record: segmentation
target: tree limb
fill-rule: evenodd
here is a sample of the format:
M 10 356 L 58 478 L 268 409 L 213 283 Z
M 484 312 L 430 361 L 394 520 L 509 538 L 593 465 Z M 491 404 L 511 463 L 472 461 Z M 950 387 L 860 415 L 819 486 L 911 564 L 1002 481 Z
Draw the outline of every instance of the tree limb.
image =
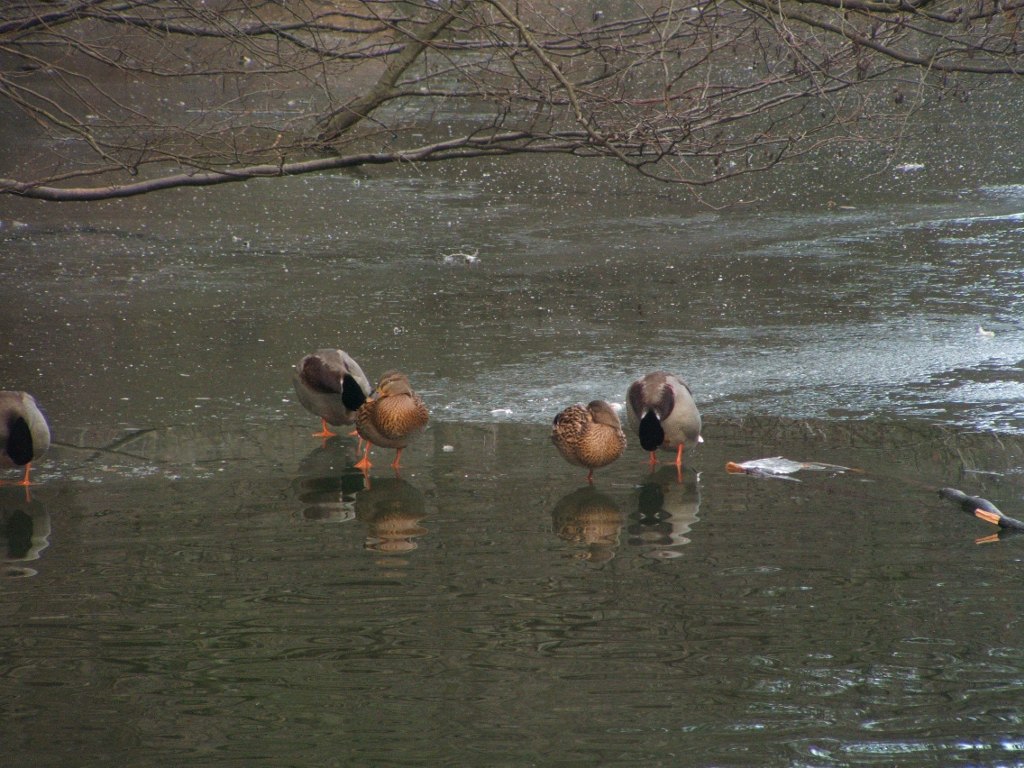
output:
M 445 28 L 449 26 L 469 4 L 471 0 L 454 0 L 447 11 L 440 13 L 416 35 L 408 31 L 409 41 L 402 50 L 390 59 L 377 83 L 358 98 L 328 114 L 322 121 L 323 127 L 317 139 L 324 144 L 331 144 L 390 98 L 398 81 Z

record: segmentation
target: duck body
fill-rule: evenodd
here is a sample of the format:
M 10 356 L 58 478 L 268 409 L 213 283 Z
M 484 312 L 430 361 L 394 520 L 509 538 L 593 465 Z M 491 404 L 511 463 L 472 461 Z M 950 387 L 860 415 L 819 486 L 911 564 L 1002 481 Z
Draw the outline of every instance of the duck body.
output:
M 593 400 L 586 406 L 578 404 L 569 406 L 554 417 L 551 436 L 552 442 L 567 462 L 589 469 L 588 481 L 592 481 L 593 470 L 608 465 L 620 457 L 626 445 L 626 439 L 618 415 L 608 402 L 601 400 Z
M 343 394 L 344 380 L 348 377 L 351 386 L 357 387 L 362 393 L 364 399 L 369 395 L 371 388 L 369 381 L 357 362 L 341 349 L 320 349 L 302 358 L 296 366 L 293 376 L 293 385 L 300 403 L 307 410 L 322 419 L 322 431 L 314 436 L 331 437 L 335 434 L 328 429 L 328 424 L 336 426 L 354 424 L 356 409 L 347 408 Z
M 30 485 L 30 463 L 42 456 L 48 450 L 50 443 L 50 431 L 46 420 L 32 395 L 22 391 L 0 391 L 0 466 L 15 467 L 26 467 L 21 485 Z
M 684 450 L 703 441 L 701 434 L 701 417 L 688 384 L 678 376 L 662 371 L 647 374 L 629 385 L 626 398 L 628 419 L 632 430 L 637 433 L 641 447 L 651 455 L 650 464 L 657 464 L 656 451 L 660 449 L 677 451 L 676 466 L 681 466 Z
M 372 394 L 364 398 L 356 409 L 355 422 L 357 433 L 368 442 L 365 456 L 356 466 L 365 469 L 370 468 L 369 457 L 370 444 L 385 448 L 391 448 L 397 451 L 392 467 L 398 469 L 400 462 L 401 451 L 428 425 L 429 413 L 424 403 L 413 390 L 407 376 L 397 371 L 391 371 L 384 374 Z M 352 381 L 343 382 L 344 396 L 349 407 L 359 403 L 359 392 Z

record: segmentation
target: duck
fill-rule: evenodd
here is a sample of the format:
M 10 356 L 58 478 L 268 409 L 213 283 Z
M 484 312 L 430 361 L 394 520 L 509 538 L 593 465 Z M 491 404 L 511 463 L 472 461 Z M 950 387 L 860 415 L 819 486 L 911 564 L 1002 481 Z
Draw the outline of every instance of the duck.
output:
M 554 417 L 551 435 L 552 442 L 568 463 L 588 468 L 587 482 L 593 483 L 593 470 L 609 465 L 621 456 L 626 446 L 626 439 L 618 414 L 610 404 L 603 400 L 593 400 L 585 406 L 578 404 L 568 406 Z
M 343 382 L 347 376 L 351 381 L 350 386 L 356 386 L 363 394 L 364 399 L 370 395 L 371 387 L 368 379 L 359 365 L 351 356 L 341 349 L 320 349 L 304 356 L 296 365 L 293 376 L 293 385 L 299 401 L 307 411 L 321 418 L 322 427 L 320 432 L 313 433 L 314 437 L 326 438 L 337 436 L 327 425 L 351 425 L 355 423 L 355 410 L 346 407 L 342 394 Z
M 16 484 L 26 486 L 32 485 L 30 477 L 31 462 L 38 459 L 48 450 L 50 443 L 50 431 L 49 426 L 34 397 L 25 391 L 0 391 L 0 466 L 17 467 L 25 467 L 23 479 Z
M 703 442 L 701 417 L 688 384 L 677 375 L 661 371 L 656 371 L 643 376 L 628 387 L 626 398 L 628 420 L 632 428 L 638 435 L 641 447 L 650 454 L 650 465 L 657 464 L 657 449 L 676 450 L 675 467 L 681 468 L 685 449 Z
M 343 378 L 342 397 L 346 408 L 355 412 L 355 424 L 358 435 L 367 442 L 364 457 L 354 466 L 365 471 L 372 466 L 369 459 L 371 445 L 396 449 L 396 454 L 391 466 L 395 470 L 399 469 L 402 450 L 428 425 L 429 413 L 424 403 L 414 391 L 407 375 L 397 371 L 389 371 L 383 374 L 376 387 L 370 395 L 366 395 L 353 376 L 347 375 Z

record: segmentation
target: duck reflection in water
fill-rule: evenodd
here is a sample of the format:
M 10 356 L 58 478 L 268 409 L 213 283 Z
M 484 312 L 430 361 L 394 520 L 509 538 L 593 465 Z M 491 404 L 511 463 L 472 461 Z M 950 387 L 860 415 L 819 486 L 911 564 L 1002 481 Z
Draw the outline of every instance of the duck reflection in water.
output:
M 296 495 L 303 506 L 300 516 L 306 520 L 344 522 L 355 518 L 354 502 L 356 494 L 366 487 L 367 480 L 364 473 L 354 468 L 349 445 L 346 441 L 324 441 L 324 443 L 308 453 L 301 461 L 298 468 L 299 478 L 295 481 Z
M 620 535 L 624 522 L 624 517 L 617 504 L 610 497 L 588 485 L 563 496 L 556 504 L 552 512 L 552 525 L 554 533 L 562 539 L 583 549 L 574 556 L 596 565 L 612 560 L 620 543 Z
M 365 475 L 359 470 L 351 470 L 344 474 L 309 477 L 302 477 L 298 482 L 298 498 L 302 505 L 300 516 L 305 521 L 335 522 L 344 522 L 356 519 L 355 504 L 356 494 L 364 490 L 366 483 Z
M 399 477 L 376 479 L 371 486 L 357 494 L 355 502 L 356 517 L 367 526 L 366 548 L 387 555 L 400 555 L 417 549 L 416 539 L 427 533 L 427 529 L 418 524 L 426 516 L 425 497 L 415 486 Z M 389 564 L 396 564 L 395 560 L 388 559 Z
M 690 542 L 687 535 L 698 520 L 700 503 L 699 474 L 693 474 L 686 482 L 679 483 L 675 466 L 670 465 L 659 467 L 639 488 L 637 514 L 628 529 L 630 545 L 644 548 L 642 556 L 654 559 L 670 559 L 682 555 L 680 548 Z
M 49 537 L 51 532 L 50 517 L 45 507 L 36 502 L 26 502 L 15 508 L 5 509 L 0 514 L 0 550 L 4 564 L 2 575 L 9 578 L 24 577 L 36 575 L 37 571 L 19 564 L 39 559 L 43 550 L 49 546 Z

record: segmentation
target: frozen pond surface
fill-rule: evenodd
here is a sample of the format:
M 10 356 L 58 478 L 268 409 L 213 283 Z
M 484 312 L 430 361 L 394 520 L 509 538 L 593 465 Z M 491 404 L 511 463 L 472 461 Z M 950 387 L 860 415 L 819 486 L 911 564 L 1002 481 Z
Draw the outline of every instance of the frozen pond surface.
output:
M 31 381 L 59 376 L 62 386 L 45 400 L 56 417 L 95 409 L 96 421 L 109 421 L 112 398 L 119 423 L 148 426 L 210 418 L 294 418 L 285 368 L 310 348 L 337 344 L 349 350 L 374 375 L 395 365 L 408 370 L 441 419 L 486 422 L 495 410 L 514 422 L 544 423 L 567 401 L 596 397 L 618 399 L 637 372 L 662 367 L 689 377 L 704 410 L 723 415 L 768 413 L 795 418 L 911 416 L 972 428 L 1017 432 L 1024 426 L 1020 297 L 1024 294 L 1024 185 L 982 189 L 951 203 L 886 203 L 875 209 L 662 214 L 617 212 L 614 203 L 559 206 L 501 191 L 452 192 L 448 180 L 384 180 L 377 184 L 345 178 L 296 180 L 228 191 L 229 201 L 183 194 L 184 208 L 152 214 L 149 200 L 126 221 L 119 215 L 86 222 L 63 219 L 77 208 L 41 211 L 58 221 L 6 221 L 7 280 L 3 322 L 16 329 L 3 349 L 10 378 Z M 207 210 L 216 201 L 232 210 Z
M 873 193 L 827 190 L 813 168 L 782 198 L 719 211 L 685 204 L 674 190 L 558 165 L 512 168 L 482 164 L 420 173 L 308 178 L 85 207 L 1 202 L 0 366 L 5 386 L 33 390 L 50 416 L 57 445 L 38 467 L 33 491 L 0 486 L 6 556 L 0 601 L 1 740 L 5 766 L 65 766 L 81 760 L 123 765 L 875 765 L 1024 764 L 1020 579 L 1024 537 L 974 543 L 996 530 L 937 499 L 938 487 L 956 485 L 1020 517 L 1024 416 L 1024 186 L 1002 174 L 939 174 L 929 156 L 924 169 L 888 171 Z M 636 443 L 588 489 L 548 443 L 550 418 L 567 404 L 599 397 L 621 402 L 631 379 L 659 367 L 687 376 L 706 418 L 706 444 L 688 456 L 682 483 L 670 467 L 650 475 Z M 374 376 L 393 366 L 405 370 L 432 410 L 431 428 L 402 456 L 407 468 L 396 478 L 380 450 L 369 481 L 352 469 L 355 445 L 345 437 L 322 444 L 290 390 L 290 368 L 307 350 L 343 346 Z M 727 475 L 725 462 L 777 455 L 856 467 L 850 474 L 799 473 L 796 482 Z

